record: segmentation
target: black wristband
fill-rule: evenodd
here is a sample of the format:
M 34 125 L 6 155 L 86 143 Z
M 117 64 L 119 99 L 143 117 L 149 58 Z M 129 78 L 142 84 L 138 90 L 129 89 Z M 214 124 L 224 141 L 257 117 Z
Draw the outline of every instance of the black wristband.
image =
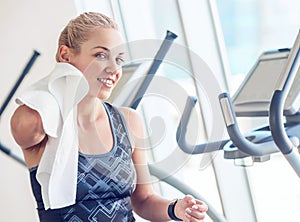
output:
M 171 220 L 176 221 L 183 221 L 175 215 L 175 206 L 178 201 L 178 199 L 175 200 L 175 201 L 169 204 L 168 209 L 168 216 L 169 216 Z

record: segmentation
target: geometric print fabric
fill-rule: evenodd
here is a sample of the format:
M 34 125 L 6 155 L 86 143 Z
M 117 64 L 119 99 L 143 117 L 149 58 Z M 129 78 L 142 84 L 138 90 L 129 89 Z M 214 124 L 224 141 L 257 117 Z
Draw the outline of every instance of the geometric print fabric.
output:
M 38 209 L 40 220 L 47 222 L 49 221 L 54 222 L 58 221 L 69 222 L 120 222 L 135 221 L 132 211 L 130 197 L 135 187 L 136 176 L 131 156 L 132 154 L 132 147 L 128 135 L 127 129 L 121 113 L 114 107 L 108 103 L 104 103 L 109 118 L 114 140 L 113 148 L 107 153 L 98 155 L 92 155 L 79 153 L 76 202 L 74 205 L 59 209 L 51 210 L 44 210 L 40 190 L 41 189 L 35 177 L 36 169 L 31 169 L 31 180 L 33 192 L 38 204 Z

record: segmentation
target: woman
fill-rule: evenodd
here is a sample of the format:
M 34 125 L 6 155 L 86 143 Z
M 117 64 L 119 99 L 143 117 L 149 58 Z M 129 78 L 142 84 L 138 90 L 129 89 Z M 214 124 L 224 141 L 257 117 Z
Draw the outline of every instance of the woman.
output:
M 132 211 L 149 221 L 166 221 L 171 220 L 200 221 L 204 219 L 207 207 L 204 203 L 188 195 L 179 200 L 167 200 L 155 194 L 149 182 L 150 175 L 147 166 L 146 156 L 143 150 L 144 127 L 142 119 L 136 111 L 129 108 L 121 107 L 117 108 L 104 102 L 109 96 L 122 75 L 121 67 L 124 61 L 124 41 L 115 22 L 103 14 L 90 12 L 82 14 L 70 21 L 60 35 L 56 59 L 58 63 L 71 66 L 82 74 L 88 84 L 88 91 L 77 105 L 77 117 L 76 121 L 78 136 L 78 167 L 76 191 L 76 200 L 74 204 L 54 209 L 45 209 L 41 187 L 36 178 L 36 173 L 50 137 L 46 131 L 40 113 L 27 105 L 20 105 L 13 114 L 11 121 L 11 130 L 16 141 L 22 149 L 26 163 L 30 170 L 32 189 L 37 202 L 40 221 L 135 221 Z

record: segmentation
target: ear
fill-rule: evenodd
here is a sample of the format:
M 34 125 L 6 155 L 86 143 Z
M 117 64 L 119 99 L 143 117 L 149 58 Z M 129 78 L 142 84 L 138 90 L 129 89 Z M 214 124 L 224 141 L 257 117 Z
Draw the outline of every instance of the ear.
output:
M 65 45 L 61 45 L 59 48 L 59 61 L 62 62 L 70 62 L 71 51 L 70 48 Z

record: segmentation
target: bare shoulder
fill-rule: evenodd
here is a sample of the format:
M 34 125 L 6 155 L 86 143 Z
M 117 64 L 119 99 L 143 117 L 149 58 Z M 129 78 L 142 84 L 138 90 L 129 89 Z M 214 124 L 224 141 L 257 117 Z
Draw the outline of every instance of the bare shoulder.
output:
M 45 133 L 43 129 L 42 122 L 41 118 L 38 112 L 32 109 L 25 105 L 20 105 L 15 111 L 12 116 L 10 121 L 11 129 L 12 134 L 17 143 L 23 148 L 27 148 L 37 144 L 42 141 L 42 140 L 45 136 Z
M 144 127 L 143 124 L 143 119 L 141 114 L 135 110 L 131 108 L 125 107 L 120 107 L 119 109 L 123 115 L 125 119 L 127 126 L 130 130 L 140 130 Z
M 124 117 L 126 120 L 127 121 L 131 121 L 138 122 L 142 121 L 142 117 L 140 113 L 133 109 L 128 107 L 119 107 L 119 109 L 124 116 Z
M 125 107 L 119 107 L 119 109 L 123 115 L 126 122 L 127 127 L 129 131 L 131 137 L 135 143 L 135 145 L 139 145 L 137 143 L 140 139 L 137 140 L 137 138 L 144 138 L 145 136 L 144 123 L 143 118 L 141 114 L 135 110 L 131 108 Z
M 33 127 L 39 122 L 40 118 L 38 112 L 25 105 L 20 105 L 22 106 L 17 107 L 13 114 L 11 118 L 11 126 L 12 130 L 17 129 L 19 128 L 17 127 L 28 127 L 29 129 Z

